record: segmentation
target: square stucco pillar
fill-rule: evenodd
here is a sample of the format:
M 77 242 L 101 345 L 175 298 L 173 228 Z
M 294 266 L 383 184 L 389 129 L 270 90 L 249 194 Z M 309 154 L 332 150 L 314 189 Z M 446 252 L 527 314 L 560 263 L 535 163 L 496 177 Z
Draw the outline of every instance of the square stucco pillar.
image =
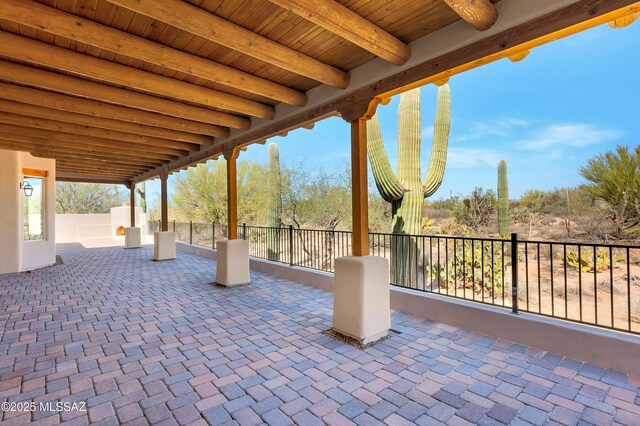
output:
M 141 248 L 141 229 L 137 227 L 126 227 L 125 230 L 125 249 L 137 248 Z
M 154 232 L 154 260 L 170 260 L 176 258 L 176 253 L 175 232 Z
M 246 240 L 230 240 L 220 241 L 217 243 L 216 266 L 216 282 L 221 285 L 228 287 L 240 285 L 249 284 L 250 280 L 249 263 L 249 245 Z
M 391 324 L 390 317 L 390 297 L 389 280 L 390 274 L 389 263 L 387 259 L 375 256 L 349 256 L 336 259 L 335 263 L 334 286 L 333 329 L 339 333 L 357 340 L 362 344 L 369 344 L 387 336 Z

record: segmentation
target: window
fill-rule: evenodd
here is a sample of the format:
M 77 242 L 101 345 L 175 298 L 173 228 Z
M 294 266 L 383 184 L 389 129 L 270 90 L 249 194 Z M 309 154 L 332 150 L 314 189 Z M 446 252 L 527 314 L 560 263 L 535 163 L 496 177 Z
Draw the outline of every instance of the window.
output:
M 40 177 L 31 177 L 25 176 L 24 182 L 29 184 L 33 189 L 31 196 L 27 196 L 23 194 L 24 234 L 24 240 L 44 240 L 44 179 Z

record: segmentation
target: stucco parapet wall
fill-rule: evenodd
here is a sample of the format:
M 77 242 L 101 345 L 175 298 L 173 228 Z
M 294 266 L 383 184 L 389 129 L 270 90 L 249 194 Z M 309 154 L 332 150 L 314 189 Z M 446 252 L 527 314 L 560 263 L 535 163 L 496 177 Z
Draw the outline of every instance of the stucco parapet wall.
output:
M 449 297 L 428 293 L 423 293 L 392 286 L 390 290 L 391 309 L 407 313 L 424 319 L 447 324 L 518 343 L 603 367 L 634 374 L 640 371 L 640 337 L 570 322 L 523 313 L 513 314 L 507 309 L 465 301 Z M 317 288 L 331 291 L 333 284 L 333 274 L 259 259 L 250 258 L 250 269 Z M 205 257 L 215 259 L 215 251 L 209 248 L 192 246 L 182 243 L 177 243 L 178 250 L 189 252 Z

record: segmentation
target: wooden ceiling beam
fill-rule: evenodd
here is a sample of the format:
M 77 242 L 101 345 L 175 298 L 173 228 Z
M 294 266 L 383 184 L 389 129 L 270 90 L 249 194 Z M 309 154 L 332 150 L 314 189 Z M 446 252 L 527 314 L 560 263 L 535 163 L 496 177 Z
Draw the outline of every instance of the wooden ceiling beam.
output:
M 138 134 L 144 134 L 148 136 L 163 137 L 167 139 L 195 143 L 200 143 L 197 136 L 228 137 L 230 132 L 228 128 L 202 123 L 121 106 L 112 105 L 107 103 L 90 100 L 7 83 L 0 82 L 0 98 L 16 101 L 34 106 L 46 107 L 55 110 L 68 112 L 84 117 L 91 117 L 107 119 L 115 121 L 140 125 L 152 130 L 140 130 Z
M 96 165 L 77 164 L 71 160 L 71 162 L 65 162 L 59 159 L 55 159 L 57 170 L 70 171 L 75 170 L 94 171 L 98 171 L 102 174 L 106 174 L 115 173 L 129 177 L 133 177 L 147 172 L 147 169 L 132 169 L 120 167 L 118 164 L 112 163 L 100 163 Z M 48 158 L 48 157 L 31 154 L 37 157 L 44 158 Z
M 166 134 L 160 129 L 147 126 L 124 122 L 110 119 L 100 118 L 67 112 L 8 100 L 0 99 L 0 112 L 18 114 L 22 116 L 36 117 L 42 119 L 50 120 L 58 122 L 90 127 L 96 129 L 101 129 L 120 132 L 126 134 L 134 135 L 139 139 L 145 137 L 152 138 L 152 140 L 157 138 L 169 141 L 173 140 L 170 135 Z M 212 145 L 215 140 L 211 137 L 204 135 L 184 134 L 184 138 L 189 139 L 188 143 L 194 143 L 200 145 Z
M 127 177 L 133 177 L 142 173 L 144 173 L 144 170 L 133 170 L 116 168 L 118 166 L 109 165 L 99 166 L 101 165 L 79 164 L 74 161 L 67 161 L 56 159 L 56 170 L 69 172 L 74 171 L 84 171 L 98 172 L 101 174 L 112 176 Z M 34 155 L 35 157 L 46 158 L 38 155 Z
M 145 92 L 154 95 L 165 96 L 175 100 L 191 102 L 231 113 L 271 119 L 275 116 L 275 107 L 234 95 L 168 77 L 73 51 L 43 42 L 5 32 L 0 31 L 0 43 L 3 47 L 2 55 L 10 58 L 53 68 L 57 70 L 64 71 Z
M 0 143 L 4 147 L 12 150 L 33 152 L 38 151 L 54 156 L 58 154 L 89 159 L 102 160 L 120 156 L 120 162 L 129 164 L 134 166 L 155 167 L 160 166 L 170 160 L 159 158 L 154 158 L 141 156 L 139 152 L 105 148 L 103 147 L 90 147 L 50 141 L 36 138 L 28 138 L 0 133 Z
M 0 149 L 8 149 L 18 151 L 28 152 L 36 157 L 54 159 L 59 164 L 63 163 L 68 166 L 97 167 L 101 165 L 113 169 L 117 168 L 118 170 L 138 174 L 146 171 L 151 170 L 152 166 L 134 166 L 123 164 L 112 158 L 106 157 L 91 158 L 93 157 L 81 157 L 77 154 L 71 154 L 52 152 L 24 144 L 20 144 L 9 141 L 0 140 Z
M 115 179 L 119 179 L 124 181 L 128 181 L 135 177 L 135 173 L 110 173 L 102 169 L 91 169 L 69 168 L 60 168 L 59 171 L 63 173 L 72 173 L 78 175 L 87 175 L 91 176 L 95 175 L 102 176 L 105 178 Z
M 137 173 L 142 173 L 152 169 L 152 167 L 146 166 L 133 166 L 128 163 L 123 163 L 120 158 L 112 157 L 111 159 L 107 158 L 99 158 L 101 159 L 89 158 L 84 159 L 76 156 L 64 154 L 56 154 L 54 155 L 46 151 L 34 150 L 36 151 L 31 151 L 32 154 L 48 158 L 52 158 L 58 161 L 65 161 L 75 165 L 92 166 L 110 166 L 117 167 L 121 170 L 125 170 Z
M 495 23 L 499 16 L 499 12 L 490 0 L 444 0 L 451 9 L 470 25 L 479 31 L 484 31 L 490 29 Z
M 81 167 L 87 169 L 103 169 L 110 170 L 110 169 L 133 174 L 139 174 L 149 169 L 140 167 L 131 167 L 121 163 L 119 163 L 117 159 L 110 160 L 96 161 L 91 162 L 87 161 L 80 161 L 76 158 L 62 156 L 54 157 L 57 167 L 64 166 L 69 168 L 72 167 Z
M 82 135 L 90 136 L 147 146 L 150 147 L 164 147 L 190 151 L 198 149 L 199 145 L 192 144 L 184 142 L 175 142 L 164 139 L 143 136 L 87 126 L 80 125 L 46 119 L 15 114 L 6 112 L 0 115 L 0 123 L 10 124 L 38 129 Z
M 116 184 L 127 185 L 131 182 L 129 179 L 109 178 L 110 177 L 82 174 L 82 175 L 74 173 L 68 172 L 56 172 L 56 181 L 59 182 L 91 183 L 106 184 Z
M 109 0 L 109 2 L 168 24 L 182 30 L 201 37 L 239 52 L 296 74 L 301 75 L 331 86 L 345 89 L 349 84 L 350 79 L 347 73 L 288 47 L 282 45 L 231 22 L 180 0 L 166 0 L 160 2 L 156 0 Z
M 21 0 L 3 0 L 0 9 L 0 17 L 19 24 L 60 36 L 126 56 L 233 88 L 296 106 L 304 106 L 308 100 L 305 94 L 287 87 L 236 69 L 139 37 L 117 29 L 34 2 L 25 2 Z
M 106 165 L 102 167 L 98 166 L 89 166 L 69 164 L 56 160 L 56 170 L 64 172 L 78 172 L 85 173 L 89 172 L 117 178 L 132 178 L 140 174 L 142 172 L 117 168 L 112 165 Z
M 304 0 L 268 0 L 271 2 L 347 40 L 369 52 L 385 60 L 398 65 L 406 63 L 411 53 L 409 46 L 381 28 L 334 0 L 316 0 L 312 1 Z
M 63 164 L 57 169 L 63 172 L 79 173 L 84 174 L 99 174 L 106 177 L 117 178 L 128 180 L 136 176 L 136 173 L 132 172 L 120 172 L 102 168 L 95 168 L 73 167 L 74 166 L 65 167 Z
M 8 136 L 16 138 L 22 138 L 17 140 L 29 141 L 30 138 L 37 138 L 53 142 L 65 142 L 87 146 L 103 147 L 134 151 L 140 153 L 139 156 L 168 160 L 185 155 L 189 152 L 172 148 L 159 147 L 151 149 L 149 146 L 140 145 L 124 142 L 67 133 L 44 130 L 14 125 L 4 124 L 0 123 L 0 135 Z
M 39 69 L 6 61 L 0 61 L 0 80 L 11 82 L 101 101 L 185 119 L 234 128 L 248 129 L 251 123 L 249 119 L 200 107 L 195 106 L 115 87 Z
M 32 143 L 23 143 L 5 140 L 0 137 L 0 147 L 5 149 L 29 152 L 33 154 L 37 154 L 51 158 L 58 158 L 73 159 L 74 161 L 91 163 L 95 162 L 114 161 L 115 157 L 117 162 L 123 166 L 137 169 L 142 168 L 149 170 L 155 167 L 162 165 L 162 161 L 151 162 L 144 158 L 138 159 L 140 157 L 132 157 L 128 154 L 122 153 L 116 153 L 88 151 L 68 149 L 60 149 L 57 147 L 45 146 Z
M 52 158 L 56 160 L 56 169 L 64 168 L 68 169 L 72 168 L 92 170 L 103 170 L 106 172 L 112 172 L 132 174 L 134 175 L 142 173 L 147 169 L 139 167 L 132 167 L 119 163 L 117 159 L 97 161 L 89 162 L 91 161 L 83 161 L 73 158 L 67 158 L 63 156 Z M 33 155 L 43 158 L 51 158 L 44 154 L 35 152 L 37 153 Z

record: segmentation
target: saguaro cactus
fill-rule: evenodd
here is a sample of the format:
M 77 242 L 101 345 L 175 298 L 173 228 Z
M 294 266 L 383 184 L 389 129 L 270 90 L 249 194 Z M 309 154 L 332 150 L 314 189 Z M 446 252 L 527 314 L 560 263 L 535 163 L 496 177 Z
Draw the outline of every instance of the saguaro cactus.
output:
M 144 180 L 136 189 L 136 190 L 140 197 L 140 206 L 142 210 L 143 213 L 147 213 L 146 192 L 146 186 Z
M 509 233 L 508 221 L 508 191 L 507 168 L 507 161 L 501 160 L 498 166 L 498 213 L 499 231 L 500 235 L 505 236 Z
M 268 174 L 267 217 L 268 235 L 267 242 L 268 260 L 279 260 L 279 229 L 282 219 L 281 172 L 280 168 L 278 147 L 276 143 L 270 143 L 268 146 Z
M 420 151 L 421 147 L 420 100 L 420 89 L 414 89 L 401 95 L 398 113 L 399 119 L 398 158 L 397 177 L 393 172 L 383 144 L 379 122 L 376 114 L 367 124 L 368 152 L 370 162 L 377 187 L 383 199 L 392 205 L 393 234 L 417 235 L 421 233 L 423 200 L 433 194 L 441 184 L 445 170 L 450 124 L 450 88 L 445 83 L 438 91 L 433 142 L 429 166 L 425 179 L 421 181 Z M 397 283 L 417 287 L 418 283 L 418 260 L 420 256 L 420 249 L 416 237 L 393 236 L 391 246 L 391 269 L 392 277 Z

